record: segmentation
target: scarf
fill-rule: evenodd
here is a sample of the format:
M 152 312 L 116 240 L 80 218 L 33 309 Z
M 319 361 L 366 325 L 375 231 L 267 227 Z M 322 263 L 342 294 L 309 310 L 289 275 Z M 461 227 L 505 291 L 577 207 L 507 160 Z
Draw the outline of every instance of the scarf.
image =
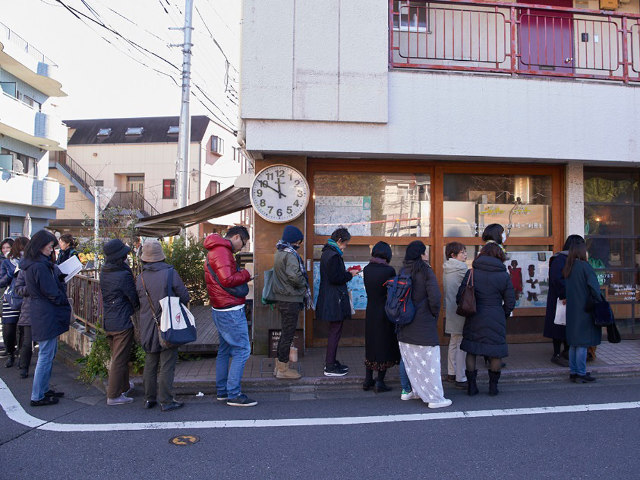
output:
M 389 263 L 384 259 L 376 257 L 371 257 L 369 261 L 370 263 L 377 264 L 381 264 L 386 265 Z
M 505 255 L 507 254 L 506 250 L 503 245 L 499 243 L 494 241 L 495 240 L 489 240 L 485 243 L 493 243 L 499 246 Z
M 340 255 L 341 256 L 344 254 L 338 245 L 333 239 L 329 239 L 327 242 L 327 244 L 336 250 Z
M 312 300 L 311 293 L 309 285 L 308 277 L 304 263 L 302 259 L 295 249 L 291 245 L 290 243 L 279 240 L 276 245 L 277 250 L 282 251 L 293 254 L 298 261 L 299 267 L 305 279 L 306 286 L 305 287 L 304 301 L 304 305 L 306 309 L 312 309 Z

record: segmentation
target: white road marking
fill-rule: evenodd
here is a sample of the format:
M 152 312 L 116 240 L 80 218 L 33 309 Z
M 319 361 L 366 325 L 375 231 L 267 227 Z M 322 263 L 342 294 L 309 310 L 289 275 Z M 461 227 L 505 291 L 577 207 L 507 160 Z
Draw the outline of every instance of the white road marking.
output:
M 1 378 L 0 381 L 0 404 L 10 419 L 25 426 L 41 430 L 59 432 L 96 432 L 121 431 L 197 429 L 243 428 L 358 425 L 368 424 L 478 418 L 511 416 L 590 412 L 635 409 L 640 408 L 640 401 L 612 403 L 538 407 L 467 411 L 456 411 L 432 413 L 351 417 L 236 420 L 167 422 L 127 423 L 85 424 L 75 424 L 51 422 L 39 419 L 27 413 Z

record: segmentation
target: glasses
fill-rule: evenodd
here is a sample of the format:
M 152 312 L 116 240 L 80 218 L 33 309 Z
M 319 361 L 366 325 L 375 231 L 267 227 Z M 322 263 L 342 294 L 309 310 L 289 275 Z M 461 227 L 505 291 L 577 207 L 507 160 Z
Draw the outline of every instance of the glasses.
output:
M 242 247 L 243 248 L 244 248 L 247 242 L 243 239 L 241 237 Z

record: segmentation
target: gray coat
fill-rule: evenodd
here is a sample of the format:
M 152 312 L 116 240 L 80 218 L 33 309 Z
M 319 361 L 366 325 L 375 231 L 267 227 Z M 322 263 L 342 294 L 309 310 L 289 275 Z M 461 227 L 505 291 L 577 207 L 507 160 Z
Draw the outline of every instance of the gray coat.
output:
M 303 303 L 307 285 L 307 280 L 306 273 L 300 267 L 299 262 L 295 255 L 289 252 L 282 250 L 277 250 L 274 256 L 273 279 L 273 291 L 277 301 L 299 303 Z
M 158 336 L 158 329 L 154 320 L 151 305 L 158 316 L 158 321 L 162 312 L 158 301 L 167 296 L 167 283 L 169 270 L 172 266 L 164 262 L 145 263 L 142 273 L 136 278 L 136 288 L 140 303 L 139 321 L 137 327 L 139 331 L 140 342 L 146 353 L 154 353 L 162 351 Z M 181 302 L 186 305 L 191 298 L 180 276 L 174 270 L 173 277 L 173 289 L 174 295 L 179 297 Z M 142 282 L 143 275 L 146 292 Z
M 457 307 L 457 301 L 456 299 L 458 291 L 468 269 L 467 264 L 454 258 L 450 258 L 443 264 L 444 274 L 444 290 L 446 314 L 445 332 L 449 334 L 456 334 L 461 335 L 463 332 L 465 318 L 456 313 Z

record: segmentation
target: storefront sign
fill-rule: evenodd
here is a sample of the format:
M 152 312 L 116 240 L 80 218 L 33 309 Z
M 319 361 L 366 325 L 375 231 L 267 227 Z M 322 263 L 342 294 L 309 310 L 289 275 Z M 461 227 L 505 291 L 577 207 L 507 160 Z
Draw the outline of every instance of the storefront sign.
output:
M 271 329 L 268 331 L 269 339 L 269 358 L 273 358 L 277 357 L 277 348 L 281 333 L 281 329 Z M 298 349 L 298 356 L 300 357 L 304 356 L 304 333 L 302 329 L 297 329 L 295 333 L 294 338 L 292 345 Z

